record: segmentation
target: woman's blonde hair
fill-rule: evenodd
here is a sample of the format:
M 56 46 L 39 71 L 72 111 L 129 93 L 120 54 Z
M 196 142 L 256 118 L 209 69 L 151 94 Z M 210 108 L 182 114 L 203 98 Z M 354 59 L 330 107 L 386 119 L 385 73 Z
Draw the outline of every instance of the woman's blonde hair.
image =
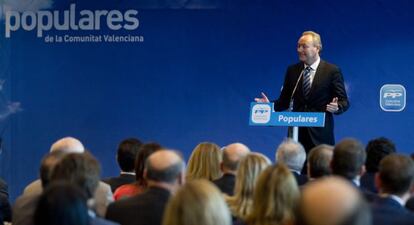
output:
M 297 207 L 300 195 L 299 189 L 295 179 L 291 171 L 283 164 L 278 164 L 268 168 L 259 176 L 254 193 L 252 210 L 251 214 L 247 216 L 246 223 L 249 225 L 276 225 L 291 224 L 295 221 L 294 213 Z
M 220 168 L 220 164 L 222 160 L 222 152 L 216 144 L 208 142 L 204 142 L 197 145 L 192 152 L 188 164 L 186 174 L 186 179 L 190 180 L 203 178 L 212 181 L 221 177 L 222 174 Z
M 261 172 L 271 164 L 270 160 L 265 156 L 259 153 L 250 153 L 244 158 L 240 161 L 239 167 L 237 171 L 235 187 L 234 192 L 234 196 L 226 197 L 227 204 L 228 204 L 233 216 L 244 220 L 251 210 L 252 206 L 253 197 L 253 193 L 255 185 L 257 178 Z
M 199 179 L 193 181 L 187 182 L 183 187 L 179 189 L 173 197 L 171 197 L 166 207 L 163 218 L 163 225 L 231 225 L 231 218 L 230 213 L 221 193 L 211 182 L 203 179 Z

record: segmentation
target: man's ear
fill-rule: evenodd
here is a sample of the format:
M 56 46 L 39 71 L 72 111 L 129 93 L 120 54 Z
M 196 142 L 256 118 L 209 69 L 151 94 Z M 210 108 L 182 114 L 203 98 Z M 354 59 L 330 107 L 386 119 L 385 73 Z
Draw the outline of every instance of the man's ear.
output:
M 366 168 L 364 164 L 362 167 L 361 165 L 360 173 L 360 177 L 362 177 L 366 172 Z
M 148 174 L 147 169 L 144 169 L 143 173 L 143 177 L 146 181 L 147 179 L 147 172 Z
M 224 169 L 223 162 L 220 162 L 220 169 L 223 173 L 224 171 Z

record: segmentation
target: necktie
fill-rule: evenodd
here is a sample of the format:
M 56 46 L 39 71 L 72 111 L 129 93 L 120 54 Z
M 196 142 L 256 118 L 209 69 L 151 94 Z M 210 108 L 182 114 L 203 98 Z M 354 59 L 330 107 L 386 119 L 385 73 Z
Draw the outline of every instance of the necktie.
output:
M 304 69 L 303 74 L 303 90 L 305 97 L 308 97 L 311 87 L 310 76 L 311 68 L 312 67 L 308 66 Z

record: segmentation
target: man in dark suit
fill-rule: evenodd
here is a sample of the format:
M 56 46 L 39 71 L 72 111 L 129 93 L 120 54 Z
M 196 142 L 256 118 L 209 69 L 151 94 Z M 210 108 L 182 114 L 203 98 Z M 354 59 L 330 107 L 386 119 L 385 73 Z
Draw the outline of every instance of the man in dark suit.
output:
M 376 198 L 372 204 L 373 220 L 373 224 L 377 225 L 396 224 L 401 225 L 410 224 L 414 224 L 414 214 L 403 207 L 410 196 L 410 191 L 413 186 L 414 174 L 414 162 L 408 156 L 396 154 L 390 154 L 384 158 L 380 163 L 379 170 L 375 177 L 375 182 L 380 194 L 378 198 Z
M 303 146 L 299 143 L 291 139 L 287 139 L 281 143 L 278 147 L 276 151 L 275 160 L 276 163 L 283 163 L 290 169 L 296 180 L 298 185 L 301 186 L 305 184 L 308 180 L 307 175 L 301 173 L 304 163 L 306 159 L 306 153 Z
M 166 150 L 160 150 L 150 155 L 145 165 L 144 176 L 148 183 L 148 190 L 143 193 L 136 196 L 125 199 L 122 199 L 109 205 L 106 216 L 107 219 L 118 222 L 122 225 L 160 225 L 162 221 L 165 206 L 170 196 L 170 193 L 175 191 L 184 181 L 184 162 L 178 154 L 172 151 Z
M 312 148 L 320 144 L 324 144 L 335 145 L 333 114 L 340 114 L 344 112 L 349 108 L 349 104 L 342 74 L 338 67 L 325 61 L 321 60 L 319 55 L 322 50 L 322 45 L 320 35 L 312 31 L 308 31 L 303 33 L 298 42 L 297 49 L 300 62 L 294 65 L 288 67 L 285 77 L 283 88 L 279 98 L 273 102 L 275 111 L 283 111 L 289 108 L 291 100 L 293 100 L 293 111 L 300 112 L 325 112 L 325 127 L 301 127 L 299 130 L 299 141 L 305 148 L 307 152 Z M 254 99 L 258 102 L 270 102 L 266 95 L 262 92 L 262 97 Z
M 11 207 L 9 201 L 8 185 L 7 184 L 3 179 L 0 179 L 0 224 L 3 224 L 4 221 L 11 222 Z
M 129 138 L 124 140 L 119 144 L 116 157 L 119 166 L 121 170 L 120 176 L 114 177 L 110 177 L 102 180 L 106 183 L 110 185 L 113 194 L 117 188 L 125 184 L 133 183 L 136 180 L 134 171 L 135 167 L 134 165 L 136 156 L 138 153 L 140 146 L 141 148 L 142 142 L 135 138 Z
M 250 151 L 246 145 L 239 143 L 234 143 L 227 146 L 223 148 L 223 159 L 220 165 L 223 173 L 222 177 L 212 182 L 224 193 L 230 196 L 232 196 L 234 192 L 234 188 L 235 184 L 237 170 L 240 162 Z

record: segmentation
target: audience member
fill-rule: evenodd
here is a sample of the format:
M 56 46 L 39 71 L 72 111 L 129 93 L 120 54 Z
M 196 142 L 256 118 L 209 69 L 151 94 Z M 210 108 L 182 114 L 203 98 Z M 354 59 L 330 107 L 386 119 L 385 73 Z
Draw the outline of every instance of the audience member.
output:
M 129 184 L 134 182 L 135 180 L 134 164 L 136 156 L 142 143 L 141 141 L 135 138 L 129 138 L 122 141 L 119 145 L 117 150 L 116 159 L 121 170 L 120 175 L 116 177 L 112 177 L 104 179 L 103 178 L 103 182 L 109 184 L 113 193 L 114 193 L 117 188 L 125 184 Z
M 297 216 L 298 220 L 296 224 L 303 225 L 371 225 L 371 217 L 369 207 L 368 205 L 361 196 L 358 190 L 349 182 L 339 177 L 331 176 L 329 177 L 321 178 L 311 182 L 304 186 L 300 202 Z
M 278 163 L 284 163 L 290 169 L 294 176 L 297 182 L 300 186 L 305 184 L 308 180 L 306 174 L 301 173 L 303 167 L 306 159 L 306 153 L 304 147 L 299 143 L 291 139 L 285 139 L 279 146 L 276 151 L 275 162 Z
M 94 193 L 95 205 L 95 210 L 99 216 L 104 217 L 108 204 L 113 201 L 113 195 L 109 185 L 103 182 L 99 182 L 98 187 Z M 50 149 L 50 152 L 54 152 L 57 151 L 62 152 L 66 154 L 71 153 L 83 153 L 86 151 L 82 143 L 78 139 L 71 137 L 66 137 L 61 139 L 60 139 L 53 144 Z M 28 195 L 35 194 L 40 195 L 42 192 L 42 185 L 40 180 L 38 179 L 27 186 L 24 191 L 23 195 Z
M 361 178 L 361 187 L 374 193 L 378 192 L 375 186 L 375 172 L 377 174 L 380 161 L 386 156 L 397 151 L 394 143 L 390 140 L 386 138 L 382 137 L 378 138 L 372 140 L 367 144 L 366 149 L 367 158 L 365 163 L 366 171 Z
M 366 158 L 366 153 L 363 146 L 360 142 L 355 139 L 348 138 L 341 141 L 335 146 L 331 163 L 332 174 L 340 176 L 346 179 L 352 183 L 355 187 L 360 187 L 360 177 L 364 174 L 365 170 L 365 165 L 364 165 Z
M 13 206 L 13 210 L 12 223 L 14 225 L 33 225 L 33 216 L 39 197 L 42 193 L 43 188 L 41 187 L 46 187 L 49 183 L 51 174 L 54 168 L 59 162 L 67 153 L 60 151 L 54 151 L 49 153 L 42 159 L 40 167 L 40 182 L 42 186 L 37 189 L 41 192 L 36 191 L 29 194 L 24 194 L 18 197 L 15 202 Z
M 89 221 L 88 208 L 86 202 L 86 196 L 77 186 L 69 183 L 55 182 L 49 185 L 44 191 L 40 197 L 34 215 L 34 225 L 90 225 Z
M 223 174 L 221 178 L 220 178 L 212 182 L 224 193 L 230 196 L 233 195 L 236 176 L 237 170 L 240 162 L 250 151 L 248 147 L 243 144 L 239 143 L 234 143 L 227 146 L 223 149 L 222 156 L 222 161 L 220 165 L 221 170 Z
M 294 224 L 295 220 L 295 211 L 298 205 L 300 194 L 299 188 L 295 179 L 291 172 L 285 164 L 279 163 L 264 170 L 259 176 L 254 193 L 252 209 L 245 222 L 249 225 L 266 225 L 270 224 L 287 225 Z
M 166 207 L 163 220 L 163 225 L 231 225 L 231 219 L 229 211 L 219 190 L 207 180 L 200 179 L 188 182 L 181 188 L 178 191 L 169 201 Z
M 191 180 L 198 179 L 202 178 L 211 181 L 215 180 L 221 177 L 220 164 L 222 160 L 222 154 L 220 148 L 215 143 L 204 142 L 197 145 L 192 152 L 188 164 L 186 175 L 187 180 Z
M 331 170 L 330 165 L 332 159 L 333 153 L 333 149 L 334 147 L 329 145 L 323 144 L 321 144 L 311 149 L 308 156 L 307 164 L 308 176 L 309 180 L 313 180 L 322 177 L 327 176 L 331 174 Z
M 0 224 L 2 224 L 5 222 L 11 222 L 11 217 L 12 215 L 11 208 L 9 200 L 8 186 L 6 182 L 2 179 L 0 177 Z
M 373 224 L 378 225 L 383 225 L 395 224 L 402 225 L 414 223 L 414 214 L 403 207 L 410 196 L 410 191 L 413 187 L 414 171 L 414 163 L 410 157 L 408 156 L 396 154 L 390 154 L 382 159 L 379 166 L 379 170 L 375 178 L 375 182 L 380 195 L 372 204 L 373 220 Z
M 271 165 L 271 161 L 265 156 L 259 153 L 250 153 L 244 158 L 240 162 L 236 177 L 236 182 L 235 187 L 234 196 L 226 196 L 226 200 L 229 207 L 233 216 L 234 220 L 245 220 L 247 215 L 251 212 L 252 208 L 253 197 L 253 193 L 255 189 L 256 181 L 262 171 Z
M 162 146 L 157 143 L 148 143 L 141 146 L 139 152 L 136 157 L 135 162 L 135 177 L 136 181 L 131 184 L 127 184 L 123 185 L 116 189 L 114 195 L 114 199 L 117 200 L 124 198 L 130 197 L 141 193 L 145 190 L 147 186 L 147 182 L 144 178 L 144 173 L 145 163 L 148 157 L 153 153 L 157 151 L 162 149 Z
M 165 206 L 171 193 L 176 191 L 178 187 L 182 185 L 185 179 L 184 172 L 184 163 L 180 156 L 176 152 L 167 150 L 160 150 L 150 155 L 146 162 L 144 176 L 147 182 L 148 189 L 143 193 L 139 195 L 117 201 L 109 205 L 106 217 L 107 219 L 118 222 L 123 225 L 160 225 L 161 223 Z

